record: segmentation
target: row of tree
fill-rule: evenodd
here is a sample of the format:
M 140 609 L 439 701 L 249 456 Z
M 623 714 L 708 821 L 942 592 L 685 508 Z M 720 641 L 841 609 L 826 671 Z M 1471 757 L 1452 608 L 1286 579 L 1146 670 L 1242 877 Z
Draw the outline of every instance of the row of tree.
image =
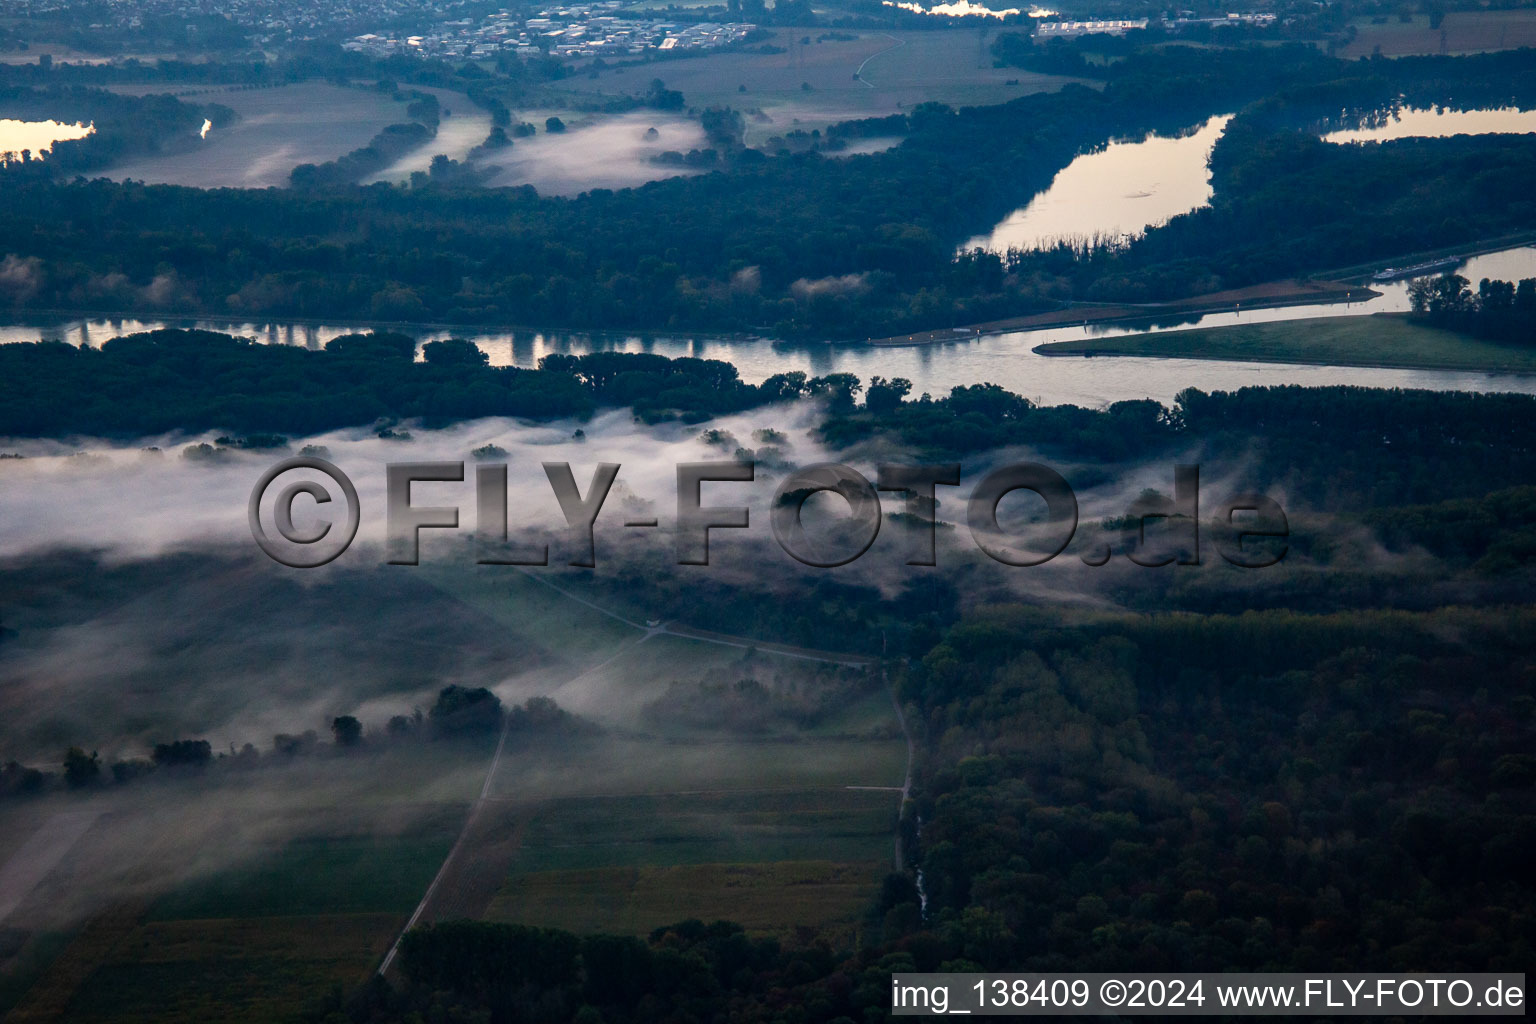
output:
M 716 156 L 731 161 L 726 172 L 677 178 L 622 192 L 596 190 L 574 199 L 538 197 L 530 188 L 485 190 L 468 184 L 407 191 L 381 185 L 250 191 L 17 180 L 17 203 L 0 212 L 0 236 L 27 273 L 0 277 L 0 302 L 18 308 L 129 308 L 416 321 L 655 328 L 675 325 L 855 337 L 1042 309 L 1071 294 L 1049 267 L 1005 274 L 996 255 L 955 257 L 955 245 L 1021 205 L 1079 152 L 1118 137 L 1179 128 L 1281 87 L 1334 71 L 1334 65 L 1309 48 L 1199 51 L 1173 48 L 1124 57 L 1102 90 L 1074 85 L 992 107 L 955 109 L 923 103 L 900 119 L 904 143 L 892 151 L 844 159 L 740 149 L 740 114 L 723 110 L 705 113 Z M 401 82 L 473 84 L 457 72 L 402 66 Z M 496 80 L 478 80 L 481 105 L 489 104 Z M 642 100 L 661 103 L 668 91 L 651 89 Z
M 550 697 L 535 697 L 507 709 L 490 689 L 453 684 L 442 689 L 428 712 L 392 716 L 381 731 L 369 733 L 355 715 L 339 715 L 330 720 L 331 751 L 337 753 L 417 739 L 447 740 L 506 732 L 516 739 L 583 735 L 597 732 L 597 725 L 562 708 Z M 69 789 L 88 789 L 107 784 L 126 784 L 159 772 L 196 773 L 210 769 L 251 770 L 263 763 L 263 754 L 250 742 L 217 754 L 206 739 L 179 739 L 154 745 L 148 758 L 125 758 L 105 763 L 99 752 L 72 745 L 61 758 L 58 774 L 11 760 L 0 766 L 0 796 L 32 796 L 63 786 Z M 316 729 L 298 733 L 275 734 L 268 758 L 288 759 L 316 755 L 325 749 Z
M 1408 288 L 1413 315 L 1425 322 L 1497 341 L 1526 345 L 1536 344 L 1536 279 L 1524 279 L 1514 282 L 1483 278 L 1474 294 L 1467 279 L 1455 273 L 1415 279 Z

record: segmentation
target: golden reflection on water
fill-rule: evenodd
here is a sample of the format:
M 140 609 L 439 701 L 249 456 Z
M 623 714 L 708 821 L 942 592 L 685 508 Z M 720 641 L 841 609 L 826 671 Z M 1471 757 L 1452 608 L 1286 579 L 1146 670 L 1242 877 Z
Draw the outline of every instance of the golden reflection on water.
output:
M 1105 240 L 1136 234 L 1208 203 L 1212 195 L 1208 165 L 1209 154 L 1232 115 L 1214 116 L 1190 134 L 1180 137 L 1150 135 L 1138 142 L 1111 142 L 1102 149 L 1080 156 L 1056 175 L 1049 188 L 997 225 L 989 234 L 975 236 L 964 245 L 966 249 L 978 247 L 1001 252 L 1013 247 L 1026 250 L 1047 247 L 1061 240 Z
M 50 120 L 44 121 L 26 121 L 11 119 L 0 119 L 0 163 L 20 160 L 23 151 L 28 151 L 32 159 L 40 159 L 50 151 L 55 142 L 84 138 L 94 132 L 94 125 L 79 123 L 74 124 Z
M 1377 124 L 1331 132 L 1323 136 L 1325 141 L 1334 143 L 1387 141 L 1413 137 L 1436 138 L 1458 135 L 1517 134 L 1536 132 L 1536 111 L 1510 107 L 1484 110 L 1456 110 L 1409 108 L 1392 111 Z

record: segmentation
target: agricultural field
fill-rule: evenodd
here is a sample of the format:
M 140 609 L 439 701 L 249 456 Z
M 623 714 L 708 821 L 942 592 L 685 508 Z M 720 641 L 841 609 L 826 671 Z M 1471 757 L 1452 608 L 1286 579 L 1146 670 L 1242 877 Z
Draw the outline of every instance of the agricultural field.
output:
M 541 194 L 569 195 L 595 188 L 623 188 L 698 171 L 679 165 L 652 162 L 662 152 L 684 153 L 709 146 L 698 120 L 652 110 L 614 115 L 542 107 L 517 111 L 515 117 L 538 126 L 538 135 L 516 140 L 514 145 L 479 158 L 476 165 L 490 172 L 486 183 L 491 186 L 533 185 Z M 558 116 L 567 127 L 563 133 L 550 133 L 542 129 L 547 117 Z
M 688 791 L 650 796 L 589 797 L 550 801 L 529 812 L 522 823 L 521 847 L 514 864 L 518 874 L 675 865 L 752 864 L 822 860 L 837 862 L 888 862 L 891 858 L 896 795 L 885 791 L 826 787 L 818 788 L 725 791 Z
M 1378 314 L 1369 316 L 1329 317 L 1053 343 L 1039 347 L 1043 355 L 1121 355 L 1355 366 L 1386 366 L 1403 368 L 1527 373 L 1536 371 L 1536 352 L 1413 322 L 1401 314 Z
M 440 644 L 521 651 L 521 659 L 477 661 L 474 671 L 510 705 L 547 694 L 578 716 L 572 732 L 509 735 L 498 760 L 494 734 L 458 740 L 372 740 L 345 754 L 324 737 L 313 753 L 288 760 L 269 753 L 249 768 L 167 776 L 91 795 L 63 793 L 5 804 L 0 843 L 0 893 L 11 887 L 17 909 L 0 932 L 0 1011 L 19 1021 L 263 1021 L 369 976 L 429 890 L 423 921 L 473 917 L 638 934 L 686 917 L 737 919 L 754 932 L 805 942 L 813 932 L 852 939 L 890 865 L 907 750 L 887 691 L 871 670 L 646 630 L 639 610 L 508 570 L 490 574 L 427 566 L 404 582 L 381 622 L 384 632 L 423 632 L 398 618 L 405 604 L 431 619 Z M 226 618 L 272 632 L 250 608 L 284 603 L 246 579 L 241 590 L 203 563 L 196 570 L 230 594 Z M 288 614 L 335 615 L 355 584 L 340 575 L 296 603 L 287 595 Z M 754 680 L 765 725 L 744 732 L 740 713 L 709 716 L 742 679 Z M 130 567 L 106 579 L 105 606 L 138 594 L 137 614 L 165 614 Z M 11 855 L 30 839 L 29 862 L 51 865 L 36 878 L 5 871 Z M 231 686 L 204 709 L 219 720 L 238 720 L 241 707 Z M 411 694 L 365 702 L 369 724 Z M 321 670 L 332 677 L 379 671 L 339 664 Z M 360 697 L 370 687 L 332 679 Z M 193 650 L 183 670 L 201 677 Z
M 290 765 L 159 782 L 93 798 L 62 796 L 32 806 L 75 815 L 84 803 L 101 815 L 7 920 L 11 940 L 0 965 L 0 1011 L 13 1010 L 8 1020 L 265 1021 L 339 985 L 350 988 L 364 979 L 393 941 L 455 840 L 490 751 L 483 743 L 423 743 L 345 758 L 297 759 Z
M 157 1024 L 161 1022 L 234 1022 L 274 1020 L 287 1015 L 334 987 L 351 988 L 361 983 L 404 919 L 396 914 L 319 915 L 283 918 L 151 921 L 126 933 L 65 1001 L 62 1015 L 70 1021 Z M 11 1018 L 20 1021 L 49 1018 L 25 1006 Z
M 644 91 L 652 79 L 661 78 L 669 88 L 681 91 L 690 107 L 729 106 L 742 111 L 761 111 L 763 116 L 748 116 L 747 145 L 757 145 L 770 137 L 798 128 L 808 131 L 842 120 L 896 114 L 926 100 L 965 105 L 999 103 L 1028 93 L 1054 90 L 1072 79 L 993 67 L 989 48 L 997 33 L 993 27 L 986 26 L 945 31 L 832 32 L 816 29 L 779 29 L 770 42 L 783 53 L 727 53 L 606 70 L 595 77 L 557 83 L 576 96 L 631 94 Z
M 315 80 L 273 88 L 196 90 L 190 101 L 224 104 L 239 113 L 238 122 L 209 132 L 202 145 L 194 151 L 130 160 L 106 169 L 110 178 L 199 187 L 260 187 L 287 186 L 289 172 L 300 163 L 324 163 L 367 144 L 383 127 L 406 120 L 406 104 L 367 88 L 344 88 Z M 164 86 L 123 86 L 120 91 L 141 93 L 166 91 Z M 461 107 L 463 117 L 478 113 L 466 100 L 452 106 Z
M 1347 57 L 1369 57 L 1379 48 L 1383 56 L 1473 53 L 1536 46 L 1536 9 L 1518 9 L 1493 11 L 1457 11 L 1446 13 L 1440 28 L 1431 28 L 1429 14 L 1416 14 L 1406 23 L 1393 16 L 1379 24 L 1373 24 L 1370 19 L 1359 19 L 1353 23 L 1357 33 L 1355 39 L 1339 53 Z
M 498 896 L 488 915 L 489 919 L 589 933 L 647 934 L 661 922 L 729 920 L 741 924 L 749 933 L 774 935 L 792 943 L 801 927 L 847 942 L 870 906 L 871 894 L 890 864 L 883 861 L 786 860 L 756 863 L 704 863 L 693 865 L 615 867 L 581 870 L 560 870 L 516 875 Z
M 410 90 L 436 95 L 443 115 L 435 137 L 428 143 L 404 155 L 387 168 L 364 180 L 363 184 L 384 181 L 398 184 L 408 181 L 412 172 L 427 171 L 434 157 L 440 154 L 459 161 L 465 160 L 472 149 L 484 143 L 493 126 L 489 113 L 471 103 L 465 95 L 448 90 L 412 85 Z
M 709 744 L 686 748 L 688 756 L 678 758 L 662 745 L 625 744 L 616 751 L 632 765 L 658 760 L 675 773 L 669 780 L 652 773 L 646 783 L 684 787 L 672 792 L 622 793 L 633 778 L 600 770 L 586 794 L 526 803 L 537 787 L 515 787 L 499 809 L 517 839 L 502 882 L 483 912 L 487 919 L 594 932 L 645 934 L 662 925 L 687 918 L 736 920 L 750 931 L 792 939 L 797 927 L 848 936 L 868 907 L 880 878 L 891 868 L 901 766 L 900 743 L 872 741 L 860 744 L 819 742 L 794 745 Z M 833 782 L 834 778 L 871 780 L 864 789 Z
M 554 693 L 562 703 L 605 711 L 608 733 L 550 745 L 510 747 L 488 792 L 498 826 L 486 826 L 487 843 L 501 851 L 504 878 L 479 877 L 484 915 L 493 920 L 639 934 L 681 918 L 736 919 L 752 931 L 790 936 L 796 925 L 848 933 L 867 906 L 880 877 L 890 866 L 905 751 L 893 710 L 878 680 L 859 670 L 818 670 L 802 662 L 670 636 L 654 636 Z M 840 706 L 809 727 L 792 731 L 764 726 L 748 736 L 659 716 L 675 706 L 677 688 L 698 677 L 719 680 L 746 677 L 771 679 L 773 693 L 805 692 L 807 685 L 836 687 Z
M 423 574 L 389 573 L 386 566 L 334 572 L 319 586 L 300 582 L 256 561 L 213 555 L 104 565 L 92 557 L 25 560 L 9 564 L 13 604 L 7 608 L 6 627 L 16 630 L 0 668 L 5 697 L 0 703 L 0 744 L 7 758 L 53 762 L 71 744 L 100 750 L 105 760 L 141 753 L 160 742 L 195 734 L 221 751 L 250 742 L 266 750 L 275 734 L 327 729 L 333 716 L 353 713 L 374 726 L 429 703 L 447 681 L 515 679 L 521 672 L 536 672 L 560 657 L 558 649 L 512 617 L 493 620 L 430 585 Z M 378 632 L 338 634 L 320 625 L 347 615 L 368 615 Z M 228 469 L 246 486 L 250 470 L 238 463 Z M 152 626 L 174 640 L 149 640 Z

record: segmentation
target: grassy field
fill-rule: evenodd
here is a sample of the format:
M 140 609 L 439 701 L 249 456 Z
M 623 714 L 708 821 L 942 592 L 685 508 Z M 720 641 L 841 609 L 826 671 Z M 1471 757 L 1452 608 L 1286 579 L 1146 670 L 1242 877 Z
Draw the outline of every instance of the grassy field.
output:
M 1372 24 L 1370 19 L 1357 19 L 1353 24 L 1357 33 L 1353 42 L 1340 53 L 1347 57 L 1369 57 L 1378 47 L 1385 57 L 1428 54 L 1460 54 L 1536 46 L 1536 9 L 1489 11 L 1456 11 L 1447 13 L 1440 29 L 1431 29 L 1428 14 L 1417 14 L 1405 23 L 1392 16 L 1380 24 Z
M 726 53 L 606 71 L 594 79 L 581 78 L 559 84 L 574 97 L 642 93 L 652 78 L 661 78 L 669 88 L 681 91 L 690 107 L 729 106 L 739 110 L 761 110 L 767 119 L 748 117 L 748 145 L 799 127 L 808 131 L 837 121 L 898 113 L 928 99 L 958 105 L 996 104 L 1032 92 L 1055 90 L 1071 79 L 993 67 L 988 49 L 997 32 L 990 25 L 949 31 L 858 32 L 853 40 L 818 40 L 822 29 L 780 29 L 770 42 L 784 53 Z
M 294 840 L 245 866 L 192 884 L 160 899 L 150 910 L 149 920 L 277 917 L 382 912 L 406 915 L 414 908 L 450 848 L 460 825 L 462 808 L 455 808 L 451 826 L 408 836 L 331 838 L 319 837 Z
M 507 879 L 485 913 L 486 918 L 590 932 L 605 931 L 643 935 L 662 925 L 688 918 L 735 920 L 754 932 L 790 936 L 803 929 L 824 930 L 845 938 L 868 906 L 875 886 L 889 864 L 897 800 L 892 792 L 824 788 L 755 793 L 684 793 L 656 796 L 559 800 L 539 806 L 520 825 L 521 842 Z
M 608 735 L 551 748 L 509 752 L 494 782 L 493 796 L 511 799 L 642 795 L 702 791 L 756 792 L 788 788 L 901 785 L 906 752 L 901 740 L 815 739 L 755 741 L 743 738 L 701 738 L 690 741 L 670 742 L 647 736 Z
M 1413 323 L 1401 314 L 1380 314 L 1369 316 L 1331 317 L 1053 343 L 1039 348 L 1047 355 L 1144 356 L 1355 366 L 1372 366 L 1492 372 L 1536 373 L 1536 351 L 1485 341 L 1449 331 Z
M 110 808 L 5 925 L 12 939 L 0 948 L 0 1014 L 15 1004 L 14 1020 L 270 1021 L 337 984 L 349 987 L 363 979 L 398 933 L 458 835 L 470 794 L 478 791 L 489 749 L 487 744 L 409 744 L 387 754 L 330 759 L 321 755 L 243 774 L 145 784 L 95 798 L 60 795 L 39 803 L 56 811 L 90 803 Z M 450 802 L 422 802 L 422 796 L 452 795 Z
M 781 861 L 766 863 L 714 863 L 660 867 L 617 867 L 582 870 L 559 870 L 518 876 L 509 883 L 493 908 L 493 919 L 578 931 L 644 935 L 658 926 L 692 918 L 735 921 L 753 933 L 792 937 L 800 927 L 849 936 L 869 905 L 871 892 L 887 868 L 884 862 Z
M 271 89 L 199 92 L 188 101 L 218 103 L 236 110 L 241 119 L 229 126 L 211 131 L 197 150 L 172 155 L 138 158 L 111 167 L 104 173 L 111 178 L 202 187 L 262 187 L 286 185 L 289 173 L 297 164 L 326 162 L 362 146 L 387 125 L 406 120 L 405 105 L 373 90 L 340 87 L 312 80 Z M 164 87 L 124 86 L 123 91 L 165 91 Z M 466 115 L 474 112 L 466 99 L 460 105 Z
M 770 792 L 740 793 L 683 792 L 665 795 L 556 800 L 541 805 L 527 814 L 514 867 L 517 874 L 608 868 L 811 860 L 855 862 L 890 858 L 897 796 L 889 791 L 810 788 Z
M 484 571 L 463 572 L 459 567 L 424 565 L 419 570 L 422 581 L 477 613 L 501 633 L 536 646 L 551 676 L 597 664 L 621 645 L 638 637 L 637 630 L 591 607 L 571 599 L 516 570 L 500 566 L 485 567 Z M 635 622 L 643 612 L 618 606 L 612 610 Z M 574 592 L 577 584 L 569 579 L 558 579 L 559 585 Z M 608 607 L 616 602 L 605 598 L 601 607 Z
M 395 914 L 352 914 L 285 917 L 147 922 L 132 931 L 114 946 L 109 956 L 86 977 L 64 1005 L 63 1019 L 79 1022 L 225 1024 L 283 1019 L 333 987 L 349 988 L 358 984 L 388 947 L 404 916 Z
M 471 658 L 454 678 L 495 687 L 508 703 L 547 693 L 600 725 L 590 734 L 510 738 L 489 791 L 425 918 L 478 916 L 638 934 L 685 917 L 738 919 L 756 932 L 803 940 L 812 932 L 851 940 L 890 861 L 906 752 L 883 688 L 852 671 L 669 635 L 649 636 L 520 574 L 423 570 L 407 590 L 416 614 L 438 619 L 443 649 L 509 648 L 526 652 L 512 662 Z M 380 743 L 343 756 L 327 749 L 292 759 L 268 757 L 249 772 L 212 771 L 202 777 L 159 777 L 89 797 L 60 793 L 3 819 L 29 835 L 60 812 L 102 806 L 101 817 L 29 897 L 13 934 L 0 934 L 0 991 L 19 1021 L 271 1021 L 334 989 L 355 986 L 377 964 L 452 850 L 481 786 L 495 736 L 472 741 Z M 647 718 L 643 710 L 672 684 L 748 677 L 799 692 L 826 684 L 837 704 L 804 730 L 740 736 L 712 724 L 673 727 Z M 372 726 L 401 699 L 392 695 L 358 709 Z M 69 904 L 75 915 L 62 925 L 41 911 Z M 122 580 L 123 597 L 139 588 Z
M 641 933 L 687 917 L 737 920 L 756 932 L 792 936 L 804 928 L 850 938 L 890 858 L 899 795 L 887 787 L 900 787 L 906 756 L 887 697 L 880 687 L 849 690 L 848 705 L 798 734 L 761 737 L 638 724 L 639 710 L 672 682 L 755 674 L 783 685 L 805 684 L 808 664 L 664 635 L 625 649 L 615 660 L 554 692 L 563 703 L 602 709 L 617 717 L 605 735 L 508 751 L 491 789 L 500 826 L 487 828 L 484 845 L 504 856 L 502 879 L 480 878 L 477 884 L 496 887 L 478 900 L 486 918 L 591 931 Z

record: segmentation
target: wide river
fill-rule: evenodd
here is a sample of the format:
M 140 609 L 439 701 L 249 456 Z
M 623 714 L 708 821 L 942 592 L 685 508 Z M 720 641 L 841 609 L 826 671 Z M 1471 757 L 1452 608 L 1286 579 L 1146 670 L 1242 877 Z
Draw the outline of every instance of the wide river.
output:
M 1032 350 L 1044 342 L 1208 326 L 1407 310 L 1406 282 L 1372 285 L 1381 296 L 1358 302 L 1212 313 L 1175 327 L 1075 326 L 981 336 L 957 334 L 954 342 L 902 347 L 792 343 L 766 339 L 515 331 L 489 332 L 424 326 L 411 331 L 423 342 L 454 336 L 473 339 L 496 365 L 535 366 L 544 355 L 608 350 L 720 359 L 736 364 L 743 379 L 755 383 L 775 373 L 799 369 L 813 375 L 850 371 L 866 381 L 872 376 L 905 377 L 913 382 L 913 394 L 945 395 L 954 386 L 991 382 L 1044 404 L 1074 404 L 1093 407 L 1120 400 L 1150 397 L 1168 404 L 1180 390 L 1193 386 L 1209 391 L 1256 385 L 1347 385 L 1536 393 L 1536 375 L 1528 375 L 1137 357 L 1043 357 Z M 195 327 L 257 338 L 265 342 L 318 348 L 335 336 L 367 328 L 356 325 L 117 319 L 0 325 L 0 343 L 47 340 L 95 346 L 114 336 L 166 327 Z M 1509 280 L 1536 276 L 1536 247 L 1523 247 L 1470 258 L 1458 270 L 1474 282 L 1485 276 Z
M 1166 403 L 1187 386 L 1213 390 L 1272 384 L 1350 385 L 1536 393 L 1536 375 L 1499 374 L 1137 357 L 1042 357 L 1032 350 L 1046 342 L 1231 324 L 1403 311 L 1408 308 L 1406 281 L 1372 285 L 1378 296 L 1354 302 L 1218 312 L 1159 328 L 1142 325 L 1074 326 L 976 337 L 958 330 L 953 342 L 907 347 L 789 343 L 769 339 L 448 329 L 424 324 L 411 330 L 422 343 L 451 336 L 471 338 L 498 364 L 532 367 L 546 354 L 610 350 L 720 359 L 734 363 L 749 383 L 792 369 L 815 375 L 839 372 L 910 379 L 915 394 L 945 395 L 954 386 L 991 382 L 1045 404 L 1070 403 L 1093 407 L 1120 400 L 1150 397 Z M 1082 155 L 1059 174 L 1050 188 L 971 245 L 1037 246 L 1066 235 L 1136 233 L 1210 199 L 1207 157 L 1228 118 L 1218 116 L 1176 137 L 1149 136 L 1138 141 L 1116 142 Z M 355 324 L 77 319 L 0 324 L 0 343 L 48 339 L 95 346 L 112 337 L 167 326 L 196 327 L 258 338 L 264 342 L 318 348 L 335 336 L 368 328 Z M 1473 111 L 1403 109 L 1388 112 L 1324 136 L 1333 142 L 1357 144 L 1411 136 L 1536 131 L 1536 113 L 1512 109 Z M 1536 276 L 1536 248 L 1524 247 L 1473 257 L 1457 269 L 1474 283 L 1483 277 L 1514 280 Z

